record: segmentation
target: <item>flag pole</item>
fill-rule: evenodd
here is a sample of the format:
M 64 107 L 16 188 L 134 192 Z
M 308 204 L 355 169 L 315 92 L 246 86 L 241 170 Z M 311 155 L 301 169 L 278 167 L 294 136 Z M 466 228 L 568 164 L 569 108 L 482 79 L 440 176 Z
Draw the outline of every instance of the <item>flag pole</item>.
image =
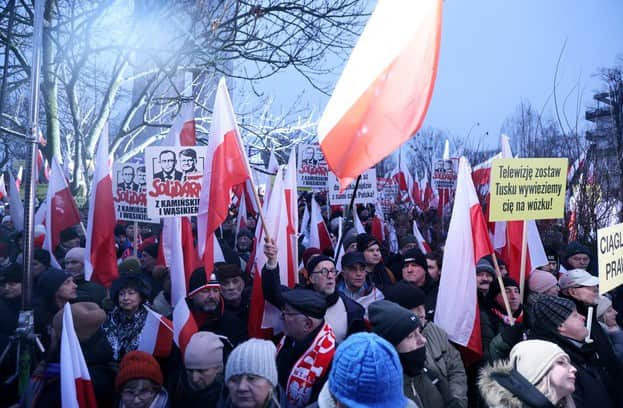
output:
M 352 197 L 343 218 L 343 223 L 347 219 L 348 215 L 352 212 L 356 195 L 361 177 L 361 173 L 357 178 L 355 184 Z M 339 259 L 339 255 L 343 244 L 345 234 L 342 234 L 339 240 L 335 254 L 334 259 L 334 264 Z
M 522 244 L 521 248 L 520 277 L 520 295 L 523 299 L 524 294 L 525 278 L 525 273 L 527 250 L 527 223 L 524 219 L 522 227 Z
M 513 326 L 515 322 L 507 295 L 505 291 L 505 286 L 503 282 L 502 277 L 496 255 L 493 250 L 492 258 L 494 265 L 497 280 L 500 287 L 500 292 L 503 298 L 504 305 L 509 319 L 510 325 Z

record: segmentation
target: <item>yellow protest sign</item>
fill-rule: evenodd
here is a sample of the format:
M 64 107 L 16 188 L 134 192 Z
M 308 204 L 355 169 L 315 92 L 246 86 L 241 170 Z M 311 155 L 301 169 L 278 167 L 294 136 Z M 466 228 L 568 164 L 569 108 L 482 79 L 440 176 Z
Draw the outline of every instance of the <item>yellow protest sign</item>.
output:
M 567 158 L 512 158 L 510 159 L 497 159 L 493 161 L 491 169 L 490 186 L 490 206 L 489 221 L 501 221 L 562 218 L 564 213 L 567 169 Z
M 600 294 L 608 292 L 623 283 L 623 224 L 618 224 L 610 227 L 599 229 L 597 233 L 599 277 L 599 290 Z

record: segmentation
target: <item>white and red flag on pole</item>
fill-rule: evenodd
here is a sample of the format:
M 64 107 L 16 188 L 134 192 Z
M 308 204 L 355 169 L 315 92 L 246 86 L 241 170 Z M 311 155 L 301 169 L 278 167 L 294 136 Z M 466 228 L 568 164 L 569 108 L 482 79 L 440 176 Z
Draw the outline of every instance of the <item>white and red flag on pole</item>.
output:
M 19 192 L 21 190 L 21 186 L 23 178 L 23 166 L 20 166 L 18 170 L 17 175 L 15 179 L 15 183 Z
M 182 105 L 179 113 L 174 120 L 165 139 L 164 138 L 163 146 L 196 146 L 196 139 L 194 115 L 194 102 L 187 102 Z
M 60 242 L 60 234 L 63 230 L 76 225 L 80 223 L 80 216 L 75 202 L 68 185 L 62 168 L 54 156 L 51 163 L 51 171 L 46 198 L 47 206 L 47 210 L 45 218 L 46 232 L 46 236 L 43 247 L 50 252 L 52 264 L 56 267 L 60 267 L 53 254 L 55 250 Z
M 417 241 L 419 249 L 423 254 L 427 254 L 432 252 L 432 251 L 429 245 L 424 238 L 419 229 L 415 220 L 413 222 L 413 234 Z
M 309 247 L 314 247 L 324 251 L 334 247 L 326 224 L 322 216 L 321 209 L 314 196 L 311 197 L 311 211 L 310 228 Z
M 340 180 L 342 188 L 348 186 L 356 177 L 388 155 L 417 132 L 422 123 L 430 101 L 436 76 L 441 32 L 442 0 L 415 1 L 409 0 L 381 0 L 377 4 L 337 83 L 330 100 L 318 124 L 319 142 L 329 167 Z
M 172 321 L 149 308 L 147 308 L 148 313 L 142 330 L 139 339 L 138 350 L 146 352 L 156 357 L 168 357 L 171 353 L 173 341 L 173 325 Z
M 0 174 L 0 200 L 1 200 L 7 196 L 7 192 L 5 183 L 4 176 L 3 174 Z
M 184 357 L 185 349 L 193 334 L 199 330 L 196 322 L 189 309 L 185 298 L 181 298 L 175 305 L 173 312 L 173 321 L 174 341 L 181 351 L 182 356 Z
M 357 211 L 356 206 L 352 209 L 353 217 L 353 222 L 355 230 L 358 234 L 362 234 L 366 232 L 364 227 L 360 219 Z
M 114 228 L 116 223 L 111 174 L 111 164 L 109 158 L 109 148 L 108 127 L 106 124 L 100 138 L 95 158 L 95 169 L 91 185 L 86 240 L 85 258 L 84 262 L 85 280 L 99 283 L 106 287 L 110 287 L 112 283 L 118 276 L 118 271 L 117 267 Z
M 264 300 L 262 289 L 262 275 L 261 271 L 267 260 L 264 251 L 264 233 L 260 230 L 260 234 L 256 233 L 256 254 L 254 262 L 253 283 L 253 289 L 249 314 L 248 328 L 249 336 L 266 338 L 281 331 L 281 323 L 279 311 L 276 307 Z M 285 196 L 282 169 L 278 169 L 272 189 L 271 197 L 267 204 L 264 218 L 269 236 L 274 242 L 278 249 L 278 264 L 280 268 L 280 283 L 292 287 L 289 282 L 296 282 L 296 277 L 289 275 L 289 270 L 282 265 L 288 265 L 287 243 L 288 239 L 288 221 L 287 206 Z M 259 224 L 256 228 L 262 228 Z
M 284 190 L 288 220 L 287 229 L 287 282 L 284 282 L 287 286 L 292 287 L 298 282 L 298 209 L 297 184 L 297 170 L 296 149 L 292 148 L 290 154 L 284 179 Z
M 462 157 L 459 163 L 455 201 L 446 242 L 446 248 L 452 249 L 445 252 L 444 256 L 434 321 L 447 332 L 450 340 L 463 347 L 463 357 L 467 365 L 483 355 L 479 311 L 477 298 L 476 265 L 479 259 L 493 252 L 486 224 L 471 177 L 471 170 L 466 159 Z
M 215 98 L 212 124 L 211 124 L 206 161 L 209 165 L 205 168 L 200 196 L 198 218 L 197 216 L 198 248 L 207 276 L 212 273 L 214 261 L 213 243 L 215 230 L 224 222 L 228 215 L 232 189 L 235 185 L 244 183 L 251 178 L 251 172 L 240 136 L 233 109 L 224 77 L 219 82 Z
M 24 227 L 24 209 L 22 201 L 20 197 L 19 186 L 18 188 L 17 180 L 15 180 L 10 169 L 9 172 L 9 190 L 8 195 L 9 209 L 9 213 L 11 217 L 12 222 L 16 231 L 23 231 Z
M 66 303 L 63 310 L 63 321 L 60 344 L 60 370 L 61 406 L 64 408 L 97 408 L 97 404 L 89 372 L 74 327 L 70 303 Z

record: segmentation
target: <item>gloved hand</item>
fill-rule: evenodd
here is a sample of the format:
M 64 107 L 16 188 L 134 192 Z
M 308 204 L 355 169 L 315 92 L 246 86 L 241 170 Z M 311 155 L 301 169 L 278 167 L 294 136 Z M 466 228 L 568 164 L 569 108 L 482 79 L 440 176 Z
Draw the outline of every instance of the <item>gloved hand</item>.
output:
M 502 339 L 505 343 L 511 347 L 523 340 L 523 336 L 525 329 L 523 323 L 516 323 L 515 325 L 504 328 L 501 334 Z

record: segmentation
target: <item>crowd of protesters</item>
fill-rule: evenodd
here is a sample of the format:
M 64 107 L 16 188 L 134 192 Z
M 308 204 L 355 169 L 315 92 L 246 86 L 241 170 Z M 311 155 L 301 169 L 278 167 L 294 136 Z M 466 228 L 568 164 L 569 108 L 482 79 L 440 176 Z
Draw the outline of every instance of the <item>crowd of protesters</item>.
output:
M 60 407 L 59 346 L 64 304 L 70 302 L 75 328 L 100 407 L 353 407 L 418 407 L 422 408 L 509 407 L 623 407 L 623 325 L 617 314 L 623 307 L 623 295 L 619 291 L 599 297 L 593 251 L 578 242 L 546 242 L 549 263 L 531 270 L 524 294 L 519 293 L 520 284 L 509 277 L 500 261 L 505 293 L 513 316 L 508 316 L 492 259 L 480 258 L 476 267 L 482 358 L 464 365 L 461 351 L 433 321 L 444 253 L 452 254 L 452 248 L 445 248 L 437 217 L 404 210 L 391 215 L 391 233 L 385 240 L 372 234 L 373 206 L 356 209 L 368 232 L 357 234 L 347 221 L 343 245 L 346 252 L 336 264 L 333 252 L 308 247 L 303 227 L 298 247 L 302 262 L 298 286 L 289 289 L 279 280 L 278 247 L 270 240 L 263 246 L 267 261 L 262 267 L 261 291 L 265 300 L 280 311 L 282 330 L 266 339 L 249 338 L 247 328 L 254 280 L 248 265 L 253 259 L 256 218 L 246 219 L 246 228 L 234 231 L 234 212 L 217 233 L 226 261 L 215 265 L 213 275 L 198 267 L 190 277 L 186 301 L 199 329 L 191 338 L 183 353 L 175 346 L 168 357 L 156 357 L 137 349 L 149 309 L 172 318 L 171 283 L 168 269 L 159 263 L 159 225 L 141 224 L 137 232 L 132 223 L 115 227 L 119 277 L 109 289 L 84 279 L 84 240 L 79 225 L 63 231 L 54 255 L 63 269 L 53 268 L 50 253 L 36 245 L 33 263 L 33 303 L 35 330 L 46 352 L 32 354 L 35 368 L 26 389 L 20 393 L 13 377 L 18 361 L 13 344 L 0 365 L 0 406 Z M 21 304 L 23 271 L 20 234 L 14 230 L 9 216 L 3 217 L 0 230 L 0 349 L 6 348 L 17 327 Z M 433 249 L 429 254 L 420 251 L 417 239 L 409 233 L 409 225 L 415 217 Z M 324 215 L 333 235 L 337 236 L 336 214 L 326 205 Z M 590 308 L 594 317 L 589 328 L 585 323 Z M 300 199 L 301 218 L 306 202 Z

